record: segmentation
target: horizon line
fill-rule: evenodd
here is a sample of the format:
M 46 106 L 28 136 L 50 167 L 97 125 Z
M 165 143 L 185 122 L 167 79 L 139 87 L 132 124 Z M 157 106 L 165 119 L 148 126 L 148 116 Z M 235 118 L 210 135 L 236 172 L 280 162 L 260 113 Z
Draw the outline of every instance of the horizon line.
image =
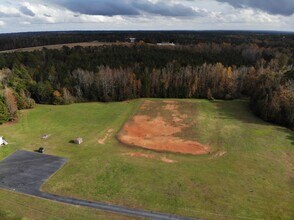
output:
M 169 29 L 165 30 L 151 29 L 145 29 L 129 30 L 125 29 L 121 30 L 108 30 L 104 29 L 106 30 L 62 30 L 34 31 L 6 32 L 0 32 L 0 35 L 11 34 L 21 34 L 32 33 L 36 33 L 65 32 L 253 32 L 268 33 L 272 32 L 273 33 L 287 33 L 294 34 L 294 31 L 276 30 L 245 30 L 239 29 L 241 30 L 235 29 L 209 29 L 197 30 L 185 29 L 187 30 L 181 29 Z

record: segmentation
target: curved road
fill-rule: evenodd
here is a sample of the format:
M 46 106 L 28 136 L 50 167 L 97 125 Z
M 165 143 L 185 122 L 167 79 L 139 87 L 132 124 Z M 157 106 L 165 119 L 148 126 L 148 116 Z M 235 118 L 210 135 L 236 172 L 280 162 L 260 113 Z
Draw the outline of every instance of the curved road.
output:
M 189 220 L 193 218 L 184 217 L 162 213 L 130 208 L 121 206 L 113 205 L 105 203 L 95 202 L 77 199 L 55 195 L 39 191 L 44 182 L 54 173 L 67 162 L 68 159 L 54 156 L 19 150 L 0 162 L 0 188 L 7 189 L 42 198 L 56 201 L 69 204 L 88 207 L 116 213 L 129 216 L 139 217 L 162 220 Z
M 43 198 L 73 205 L 84 206 L 101 210 L 130 216 L 147 218 L 151 219 L 160 220 L 192 220 L 193 218 L 184 217 L 168 214 L 149 211 L 137 209 L 128 208 L 126 207 L 108 204 L 104 203 L 87 201 L 78 199 L 71 198 L 60 196 L 50 194 L 38 191 L 34 192 L 36 193 L 32 193 L 32 195 Z

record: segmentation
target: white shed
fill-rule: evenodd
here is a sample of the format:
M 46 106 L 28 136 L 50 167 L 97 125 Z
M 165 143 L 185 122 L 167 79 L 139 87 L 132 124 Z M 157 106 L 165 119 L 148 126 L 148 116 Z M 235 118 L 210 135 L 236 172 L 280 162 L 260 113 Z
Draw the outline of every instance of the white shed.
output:
M 75 144 L 79 144 L 79 145 L 83 143 L 83 139 L 80 137 L 79 137 L 75 139 L 74 142 Z
M 136 42 L 136 38 L 130 37 L 132 38 L 129 38 L 131 43 L 135 43 Z
M 167 42 L 160 42 L 162 43 L 157 43 L 158 46 L 177 46 L 173 43 Z
M 0 137 L 0 146 L 7 145 L 8 145 L 8 142 L 2 137 Z

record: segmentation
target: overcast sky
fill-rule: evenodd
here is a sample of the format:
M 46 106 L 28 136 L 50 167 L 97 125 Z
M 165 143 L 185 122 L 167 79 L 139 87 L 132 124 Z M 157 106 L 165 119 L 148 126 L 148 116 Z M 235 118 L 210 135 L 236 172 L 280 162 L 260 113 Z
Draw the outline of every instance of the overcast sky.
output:
M 271 30 L 294 31 L 294 0 L 0 0 L 0 33 L 35 31 L 76 30 Z

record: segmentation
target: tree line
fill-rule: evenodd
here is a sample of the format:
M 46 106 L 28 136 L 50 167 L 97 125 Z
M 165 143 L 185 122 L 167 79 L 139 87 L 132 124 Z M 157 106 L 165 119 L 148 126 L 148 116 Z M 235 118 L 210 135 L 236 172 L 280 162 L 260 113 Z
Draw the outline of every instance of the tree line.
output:
M 181 45 L 194 45 L 198 43 L 214 43 L 218 44 L 225 43 L 230 43 L 236 45 L 245 44 L 256 44 L 263 47 L 286 47 L 290 45 L 293 47 L 293 43 L 294 37 L 292 33 L 281 32 L 247 31 L 66 31 L 68 32 L 60 31 L 53 32 L 36 32 L 22 33 L 0 34 L 0 51 L 6 50 L 47 45 L 86 42 L 96 41 L 103 42 L 128 42 L 130 37 L 136 38 L 138 42 L 141 41 L 154 44 L 161 42 L 172 42 Z
M 254 112 L 265 120 L 275 122 L 294 129 L 294 91 L 293 52 L 287 48 L 269 48 L 251 44 L 235 46 L 221 43 L 223 44 L 199 44 L 194 47 L 161 48 L 145 45 L 137 45 L 130 47 L 119 46 L 93 47 L 85 48 L 77 47 L 70 49 L 65 47 L 60 50 L 49 50 L 45 49 L 41 51 L 5 54 L 0 54 L 0 86 L 1 90 L 0 101 L 0 123 L 14 119 L 17 115 L 17 110 L 22 109 L 33 108 L 35 103 L 68 104 L 75 102 L 94 101 L 111 102 L 143 97 L 166 98 L 201 98 L 229 100 L 239 98 L 245 95 L 251 97 L 251 105 Z

